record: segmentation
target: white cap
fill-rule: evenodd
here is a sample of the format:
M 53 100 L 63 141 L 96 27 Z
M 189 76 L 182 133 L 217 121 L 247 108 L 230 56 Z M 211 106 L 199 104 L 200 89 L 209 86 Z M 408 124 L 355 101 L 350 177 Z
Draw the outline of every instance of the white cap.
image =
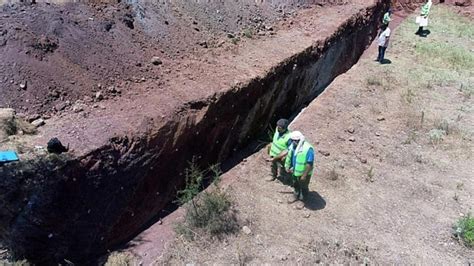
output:
M 300 140 L 304 139 L 304 138 L 303 134 L 299 131 L 292 131 L 290 134 L 290 139 L 295 140 Z

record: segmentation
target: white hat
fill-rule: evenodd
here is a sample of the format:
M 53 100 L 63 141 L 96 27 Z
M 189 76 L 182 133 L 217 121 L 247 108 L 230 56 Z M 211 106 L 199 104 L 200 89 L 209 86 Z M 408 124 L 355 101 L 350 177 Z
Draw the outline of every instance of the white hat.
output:
M 304 140 L 304 138 L 303 134 L 299 131 L 294 131 L 290 133 L 290 139 L 295 140 Z

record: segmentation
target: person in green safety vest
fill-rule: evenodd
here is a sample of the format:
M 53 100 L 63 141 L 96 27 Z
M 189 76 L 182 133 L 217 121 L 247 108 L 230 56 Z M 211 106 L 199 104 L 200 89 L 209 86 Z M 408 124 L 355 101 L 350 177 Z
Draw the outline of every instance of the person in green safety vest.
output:
M 266 160 L 271 162 L 271 177 L 266 181 L 274 181 L 278 176 L 278 168 L 280 168 L 280 175 L 283 179 L 286 173 L 283 167 L 284 167 L 285 158 L 287 154 L 288 147 L 291 143 L 289 140 L 290 131 L 288 129 L 289 121 L 286 119 L 281 119 L 277 121 L 276 131 L 275 131 L 272 142 L 268 149 L 268 153 L 270 157 Z
M 299 208 L 304 207 L 304 202 L 307 198 L 309 191 L 309 184 L 313 172 L 314 158 L 314 148 L 310 143 L 306 141 L 302 133 L 298 131 L 295 131 L 290 134 L 290 139 L 292 143 L 288 149 L 288 154 L 285 163 L 285 170 L 292 175 L 293 181 L 294 193 L 292 198 L 288 200 L 288 203 L 293 203 L 299 201 L 303 204 Z
M 388 25 L 392 19 L 391 18 L 392 10 L 390 9 L 384 14 L 382 22 L 383 25 Z
M 422 6 L 421 10 L 420 15 L 417 19 L 417 21 L 419 25 L 418 31 L 415 34 L 425 37 L 426 35 L 424 31 L 423 27 L 426 27 L 428 24 L 428 17 L 432 4 L 432 0 L 427 0 L 427 2 Z

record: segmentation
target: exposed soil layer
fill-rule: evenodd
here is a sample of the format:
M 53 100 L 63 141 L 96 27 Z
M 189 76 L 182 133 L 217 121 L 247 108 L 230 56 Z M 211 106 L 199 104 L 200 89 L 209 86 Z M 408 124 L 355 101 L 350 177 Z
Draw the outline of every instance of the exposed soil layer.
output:
M 251 40 L 236 51 L 220 55 L 219 60 L 206 64 L 210 71 L 203 69 L 201 60 L 191 61 L 189 66 L 180 73 L 186 75 L 186 79 L 176 77 L 174 86 L 185 85 L 176 91 L 166 83 L 154 88 L 152 93 L 121 99 L 121 107 L 111 102 L 105 114 L 98 108 L 51 118 L 38 135 L 29 140 L 29 144 L 40 144 L 51 136 L 58 136 L 76 149 L 73 158 L 46 158 L 37 162 L 27 161 L 2 167 L 2 200 L 7 208 L 2 208 L 2 227 L 8 232 L 4 238 L 14 254 L 38 262 L 44 259 L 61 261 L 65 258 L 75 261 L 100 253 L 134 235 L 174 197 L 175 189 L 183 182 L 180 171 L 187 166 L 187 161 L 195 157 L 202 165 L 222 161 L 263 132 L 273 117 L 288 116 L 316 96 L 332 79 L 355 63 L 376 33 L 377 22 L 387 5 L 380 3 L 375 5 L 354 3 L 350 6 L 317 7 L 301 12 L 298 30 L 292 28 L 292 23 L 287 23 L 288 30 L 279 31 L 276 37 L 263 41 Z M 38 47 L 54 54 L 61 46 L 51 45 L 51 40 L 44 40 Z M 328 22 L 320 10 L 339 15 L 334 21 Z M 207 75 L 218 69 L 223 71 L 221 77 Z M 165 105 L 160 109 L 150 104 L 157 100 Z M 199 88 L 208 87 L 202 91 L 190 88 L 189 83 Z M 141 83 L 156 86 L 156 80 Z M 126 129 L 123 119 L 132 119 Z M 104 123 L 115 126 L 111 129 L 103 127 Z M 181 106 L 177 111 L 168 106 Z M 285 47 L 284 43 L 292 44 L 291 48 Z M 202 69 L 200 76 L 193 76 Z M 218 62 L 218 68 L 210 67 Z M 115 133 L 116 137 L 106 137 Z
M 101 253 L 137 234 L 174 197 L 176 189 L 183 184 L 182 171 L 194 156 L 201 165 L 221 162 L 264 132 L 268 124 L 278 117 L 290 116 L 319 94 L 335 77 L 350 68 L 357 60 L 375 35 L 379 20 L 388 5 L 388 1 L 380 1 L 375 4 L 354 1 L 349 5 L 291 5 L 260 6 L 256 10 L 251 4 L 227 3 L 217 8 L 224 16 L 209 16 L 209 7 L 182 3 L 162 7 L 136 3 L 131 6 L 123 4 L 8 5 L 3 7 L 1 19 L 3 41 L 1 69 L 1 106 L 12 106 L 30 116 L 38 114 L 48 119 L 38 135 L 22 139 L 21 144 L 29 147 L 44 145 L 49 138 L 56 136 L 72 147 L 71 157 L 50 156 L 38 160 L 35 152 L 22 154 L 22 163 L 1 167 L 0 196 L 3 206 L 0 212 L 2 236 L 16 257 L 26 257 L 34 262 L 71 260 L 76 262 Z M 239 16 L 231 12 L 243 8 Z

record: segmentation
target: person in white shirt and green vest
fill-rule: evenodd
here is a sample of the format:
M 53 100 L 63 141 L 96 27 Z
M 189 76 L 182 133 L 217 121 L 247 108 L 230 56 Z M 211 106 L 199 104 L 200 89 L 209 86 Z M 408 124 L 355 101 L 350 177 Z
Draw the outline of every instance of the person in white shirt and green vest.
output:
M 422 6 L 418 23 L 419 24 L 419 28 L 417 32 L 415 34 L 419 35 L 426 38 L 423 27 L 426 27 L 428 24 L 428 17 L 432 4 L 432 0 L 429 0 Z
M 288 151 L 288 147 L 291 143 L 289 140 L 290 131 L 288 129 L 289 121 L 286 119 L 281 119 L 277 121 L 276 131 L 275 131 L 271 145 L 269 146 L 268 153 L 270 158 L 266 160 L 271 162 L 271 177 L 266 181 L 273 181 L 278 178 L 278 168 L 280 168 L 280 174 L 284 179 L 286 173 L 283 167 L 284 167 L 285 158 Z
M 293 181 L 294 193 L 293 197 L 287 203 L 292 203 L 298 201 L 304 202 L 307 198 L 309 191 L 309 185 L 311 177 L 313 173 L 314 161 L 314 148 L 310 143 L 306 141 L 302 133 L 298 131 L 293 131 L 290 135 L 291 144 L 289 148 L 285 163 L 285 170 L 292 175 Z

